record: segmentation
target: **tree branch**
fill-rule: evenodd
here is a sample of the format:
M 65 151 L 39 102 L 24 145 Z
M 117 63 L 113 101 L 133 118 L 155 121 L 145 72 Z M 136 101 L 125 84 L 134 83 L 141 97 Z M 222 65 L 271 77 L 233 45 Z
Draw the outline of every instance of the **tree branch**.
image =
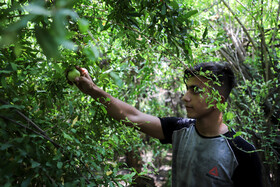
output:
M 36 131 L 14 120 L 9 118 L 2 115 L 0 115 L 0 117 L 24 128 L 36 134 L 41 136 L 45 139 L 49 141 L 57 148 L 61 149 L 62 153 L 66 156 L 66 152 L 61 145 L 60 145 L 53 140 L 40 128 L 30 119 L 27 117 L 22 113 L 18 110 L 16 108 L 16 113 L 18 114 L 26 120 L 27 122 L 32 124 L 32 126 L 36 128 L 39 132 Z M 73 157 L 75 157 L 87 170 L 91 175 L 92 176 L 95 183 L 96 183 L 96 181 L 93 174 L 92 173 L 86 166 L 84 162 L 80 159 L 74 155 Z M 90 182 L 86 176 L 84 176 L 78 167 L 71 164 L 85 180 L 89 185 L 90 183 Z M 6 104 L 10 104 L 6 102 L 0 99 L 0 103 Z
M 274 43 L 277 31 L 278 31 L 278 27 L 279 27 L 277 24 L 278 24 L 280 9 L 280 0 L 279 1 L 278 7 L 276 20 L 276 26 L 274 27 L 274 31 L 272 37 L 272 42 L 271 40 L 272 44 L 272 48 L 274 52 L 274 47 L 275 49 L 274 44 Z
M 49 137 L 45 134 L 47 133 L 40 128 L 31 120 L 18 110 L 17 109 L 15 110 L 16 112 L 17 113 L 22 117 L 34 127 L 36 128 L 34 129 L 37 129 L 40 133 L 41 134 L 47 137 Z M 0 102 L 7 105 L 10 104 L 0 99 Z
M 237 17 L 233 11 L 229 6 L 224 0 L 221 0 L 233 15 L 234 17 L 241 26 L 244 31 L 246 34 L 250 42 L 251 42 L 254 49 L 257 50 L 257 48 L 254 41 L 253 40 L 248 32 L 246 28 L 241 22 L 238 17 Z
M 56 148 L 62 148 L 62 146 L 61 146 L 55 142 L 49 137 L 38 132 L 33 130 L 33 129 L 30 128 L 14 120 L 4 116 L 0 115 L 0 117 L 6 120 L 10 121 L 15 124 L 20 126 L 36 134 L 41 136 L 52 143 Z

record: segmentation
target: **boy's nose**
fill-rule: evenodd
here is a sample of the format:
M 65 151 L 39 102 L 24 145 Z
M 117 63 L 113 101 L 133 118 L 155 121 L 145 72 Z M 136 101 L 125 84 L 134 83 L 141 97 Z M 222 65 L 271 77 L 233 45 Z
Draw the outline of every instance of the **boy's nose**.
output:
M 190 95 L 189 97 L 188 91 L 187 91 L 182 98 L 183 101 L 188 102 L 191 100 Z

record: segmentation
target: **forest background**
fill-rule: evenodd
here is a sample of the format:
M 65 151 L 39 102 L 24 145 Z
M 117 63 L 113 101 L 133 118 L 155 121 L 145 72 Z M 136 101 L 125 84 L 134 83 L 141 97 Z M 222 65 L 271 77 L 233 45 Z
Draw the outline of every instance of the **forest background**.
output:
M 170 156 L 170 145 L 162 145 L 156 140 L 148 137 L 109 118 L 105 107 L 68 84 L 65 75 L 65 70 L 73 64 L 88 68 L 97 85 L 116 97 L 134 106 L 144 112 L 157 116 L 187 116 L 179 100 L 185 89 L 182 78 L 184 69 L 197 63 L 207 61 L 228 62 L 237 75 L 237 86 L 231 95 L 224 118 L 228 125 L 245 138 L 256 146 L 262 160 L 265 186 L 280 186 L 280 132 L 279 123 L 280 115 L 279 88 L 280 24 L 279 20 L 280 0 L 203 0 L 199 1 L 187 0 L 49 0 L 0 0 L 0 7 L 0 138 L 0 186 L 36 186 L 44 184 L 48 186 L 100 186 L 155 185 L 163 165 L 171 165 L 165 159 Z M 170 186 L 170 167 L 161 177 L 161 185 Z

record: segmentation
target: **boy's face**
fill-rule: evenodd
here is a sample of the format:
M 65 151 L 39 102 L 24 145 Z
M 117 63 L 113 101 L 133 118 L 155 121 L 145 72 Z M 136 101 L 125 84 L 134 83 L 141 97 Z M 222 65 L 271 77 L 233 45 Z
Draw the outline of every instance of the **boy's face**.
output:
M 214 103 L 212 98 L 211 89 L 209 86 L 211 86 L 208 79 L 207 79 L 203 77 L 200 76 L 196 77 L 191 77 L 187 80 L 186 84 L 187 88 L 187 92 L 185 94 L 182 99 L 184 101 L 186 108 L 187 112 L 187 116 L 190 118 L 198 119 L 206 116 L 206 115 L 211 113 L 214 109 Z

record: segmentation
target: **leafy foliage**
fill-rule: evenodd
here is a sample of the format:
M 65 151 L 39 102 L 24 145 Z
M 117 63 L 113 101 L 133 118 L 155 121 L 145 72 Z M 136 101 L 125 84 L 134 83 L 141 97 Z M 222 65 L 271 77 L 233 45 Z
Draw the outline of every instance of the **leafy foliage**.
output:
M 137 172 L 134 168 L 130 168 L 120 159 L 128 151 L 147 148 L 147 142 L 142 141 L 142 135 L 131 128 L 127 128 L 107 117 L 105 107 L 66 83 L 65 70 L 72 65 L 87 67 L 95 82 L 104 90 L 146 112 L 158 116 L 184 116 L 178 100 L 183 89 L 183 82 L 178 78 L 185 67 L 201 61 L 229 61 L 238 76 L 238 85 L 231 97 L 232 98 L 224 117 L 230 126 L 238 130 L 237 134 L 242 135 L 256 146 L 261 155 L 265 170 L 266 185 L 279 186 L 279 45 L 279 4 L 274 1 L 245 1 L 241 0 L 232 2 L 218 1 L 214 3 L 209 1 L 159 0 L 123 0 L 119 1 L 105 0 L 80 1 L 68 0 L 45 1 L 41 0 L 5 0 L 0 5 L 0 80 L 0 156 L 2 160 L 0 164 L 0 185 L 9 186 L 20 185 L 25 186 L 38 184 L 76 186 L 120 186 L 133 183 L 134 178 L 147 172 Z M 160 156 L 160 150 L 169 148 L 151 140 L 154 154 Z M 122 173 L 127 168 L 130 172 Z
M 146 173 L 137 173 L 132 167 L 126 175 L 119 172 L 128 168 L 124 162 L 118 162 L 118 158 L 125 155 L 126 151 L 141 149 L 145 147 L 139 134 L 134 129 L 128 128 L 107 117 L 105 107 L 88 97 L 83 95 L 74 87 L 67 84 L 64 72 L 70 65 L 78 65 L 87 67 L 98 85 L 115 96 L 132 104 L 146 112 L 161 116 L 165 113 L 157 99 L 151 96 L 155 94 L 160 86 L 171 84 L 160 80 L 165 76 L 157 73 L 167 68 L 163 58 L 176 58 L 191 59 L 191 52 L 190 48 L 191 40 L 195 42 L 197 38 L 191 35 L 193 23 L 189 18 L 197 12 L 173 1 L 107 1 L 71 1 L 67 0 L 49 1 L 38 0 L 30 1 L 6 1 L 1 4 L 1 53 L 0 70 L 1 78 L 0 94 L 1 102 L 0 110 L 1 130 L 0 154 L 2 160 L 0 185 L 9 186 L 19 184 L 23 186 L 43 184 L 49 185 L 84 186 L 96 186 L 100 185 L 119 186 L 132 183 L 135 175 L 142 175 Z M 159 142 L 152 142 L 158 146 Z

